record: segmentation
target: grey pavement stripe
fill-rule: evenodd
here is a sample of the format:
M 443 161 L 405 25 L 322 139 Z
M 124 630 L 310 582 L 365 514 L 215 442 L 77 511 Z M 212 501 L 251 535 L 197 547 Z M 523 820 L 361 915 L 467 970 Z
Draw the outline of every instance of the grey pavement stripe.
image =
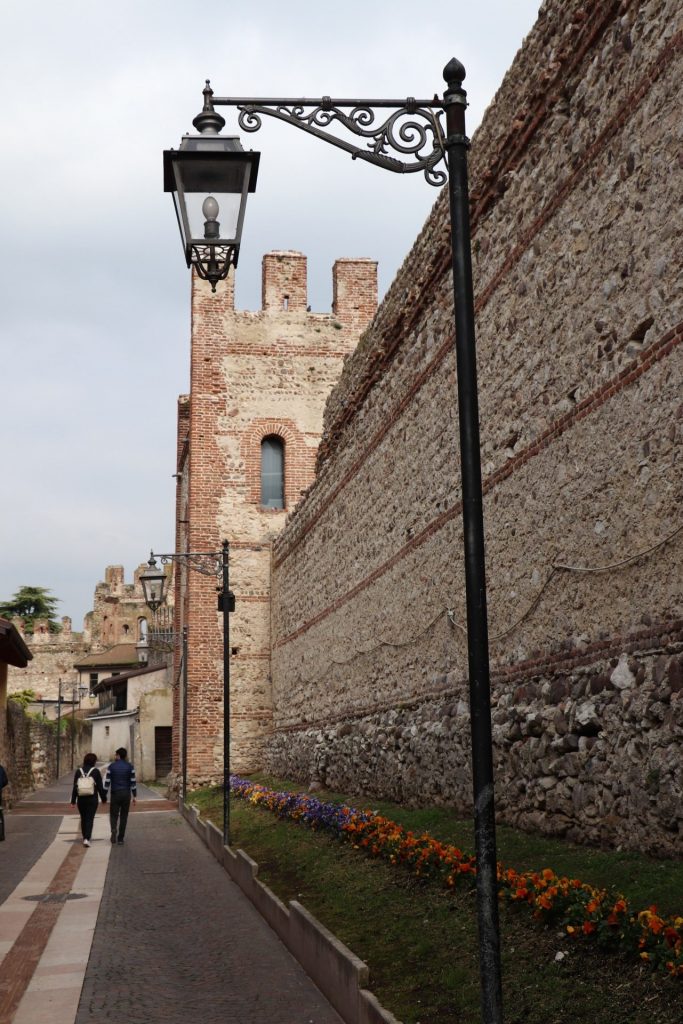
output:
M 97 920 L 111 850 L 108 817 L 99 815 L 95 820 L 91 846 L 86 852 L 71 889 L 85 898 L 65 901 L 47 944 L 14 1018 L 13 1024 L 73 1024 L 77 1011 Z

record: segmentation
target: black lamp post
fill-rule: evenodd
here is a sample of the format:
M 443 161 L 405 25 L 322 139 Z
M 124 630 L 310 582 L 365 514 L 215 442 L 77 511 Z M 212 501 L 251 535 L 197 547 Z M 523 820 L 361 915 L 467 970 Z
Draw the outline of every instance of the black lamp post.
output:
M 139 575 L 146 604 L 154 614 L 164 602 L 166 597 L 167 578 L 163 568 L 157 567 L 156 558 L 160 560 L 161 566 L 175 562 L 201 574 L 216 577 L 218 581 L 218 609 L 223 614 L 223 843 L 228 846 L 230 841 L 230 813 L 229 800 L 230 778 L 230 669 L 229 614 L 235 610 L 235 596 L 229 588 L 229 541 L 224 541 L 219 552 L 198 552 L 155 554 L 151 552 L 147 569 Z M 183 679 L 182 715 L 183 719 L 182 750 L 183 796 L 185 802 L 187 793 L 187 628 L 182 631 L 183 651 L 182 655 Z
M 354 157 L 399 173 L 421 171 L 432 186 L 449 185 L 461 465 L 474 804 L 482 1013 L 484 1024 L 502 1024 L 502 1000 L 493 771 L 483 515 L 467 165 L 468 140 L 465 133 L 466 92 L 463 88 L 465 68 L 453 58 L 443 71 L 447 87 L 442 100 L 435 96 L 432 100 L 312 99 L 213 97 L 207 81 L 203 110 L 194 123 L 202 133 L 219 131 L 224 122 L 214 110 L 214 104 L 238 108 L 240 128 L 251 133 L 262 127 L 261 115 L 275 117 L 350 153 Z M 194 263 L 200 275 L 214 283 L 229 271 L 229 259 L 218 276 L 212 263 L 216 258 L 203 242 L 194 244 Z M 202 193 L 199 168 L 193 188 L 204 195 L 218 186 L 209 174 Z M 361 141 L 342 139 L 328 130 L 336 122 Z M 393 110 L 382 123 L 375 124 L 376 113 L 383 108 Z M 408 162 L 389 155 L 389 151 L 411 158 Z M 444 159 L 448 173 L 436 166 Z
M 62 694 L 62 681 L 59 677 L 58 684 L 58 695 L 57 718 L 56 758 L 56 777 L 59 781 L 61 766 L 61 716 Z

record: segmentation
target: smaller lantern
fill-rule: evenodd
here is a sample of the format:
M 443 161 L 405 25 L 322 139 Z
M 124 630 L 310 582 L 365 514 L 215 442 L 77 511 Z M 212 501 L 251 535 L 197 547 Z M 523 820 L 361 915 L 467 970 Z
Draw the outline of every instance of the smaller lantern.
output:
M 148 567 L 139 577 L 142 586 L 145 602 L 152 612 L 155 612 L 165 600 L 165 588 L 167 580 L 166 574 L 162 568 L 157 567 L 156 561 L 152 552 L 148 563 Z

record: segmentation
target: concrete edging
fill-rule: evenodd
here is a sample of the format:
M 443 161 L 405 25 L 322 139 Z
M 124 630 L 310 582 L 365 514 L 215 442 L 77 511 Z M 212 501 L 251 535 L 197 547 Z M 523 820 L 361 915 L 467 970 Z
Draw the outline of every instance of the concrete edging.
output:
M 241 850 L 234 851 L 223 844 L 223 835 L 213 824 L 202 820 L 196 807 L 184 804 L 179 800 L 179 810 L 210 851 L 251 902 L 347 1024 L 400 1024 L 397 1018 L 383 1007 L 367 987 L 370 968 L 297 902 L 292 900 L 287 908 L 258 877 L 258 864 Z

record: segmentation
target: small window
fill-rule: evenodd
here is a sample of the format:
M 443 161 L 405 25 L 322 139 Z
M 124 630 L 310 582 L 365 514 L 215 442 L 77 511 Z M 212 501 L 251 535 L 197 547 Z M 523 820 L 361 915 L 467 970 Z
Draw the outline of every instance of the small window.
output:
M 139 641 L 143 642 L 147 639 L 148 627 L 147 619 L 141 616 L 138 620 L 138 637 Z
M 284 509 L 284 445 L 282 439 L 276 436 L 270 436 L 263 439 L 261 446 L 261 503 L 262 507 Z
M 90 690 L 92 691 L 97 684 L 98 680 L 98 673 L 96 672 L 89 673 L 89 678 Z

